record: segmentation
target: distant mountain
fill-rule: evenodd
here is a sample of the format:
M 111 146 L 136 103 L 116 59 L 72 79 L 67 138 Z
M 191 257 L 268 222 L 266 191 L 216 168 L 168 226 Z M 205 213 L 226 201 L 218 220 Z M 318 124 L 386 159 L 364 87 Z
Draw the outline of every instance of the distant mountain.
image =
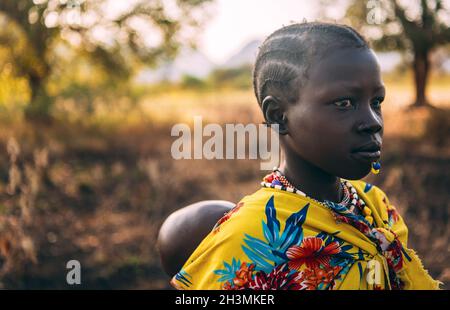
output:
M 253 40 L 249 42 L 235 54 L 228 59 L 221 67 L 230 68 L 238 67 L 243 65 L 246 64 L 253 64 L 256 59 L 258 49 L 262 42 L 261 40 Z
M 221 67 L 230 68 L 237 67 L 246 64 L 252 64 L 255 62 L 258 51 L 259 46 L 262 44 L 262 40 L 252 40 L 245 45 L 239 52 L 229 58 Z M 381 70 L 385 72 L 393 70 L 401 61 L 401 55 L 397 52 L 376 52 L 380 63 Z
M 200 51 L 188 48 L 184 48 L 180 52 L 174 61 L 164 64 L 157 69 L 145 69 L 140 72 L 136 78 L 137 82 L 146 84 L 158 82 L 163 80 L 174 81 L 179 81 L 185 75 L 191 75 L 200 78 L 204 78 L 217 66 L 203 54 Z
M 136 80 L 138 83 L 149 84 L 166 80 L 174 82 L 180 81 L 184 75 L 190 75 L 199 78 L 206 78 L 210 72 L 216 68 L 232 68 L 241 66 L 245 64 L 253 64 L 255 60 L 261 40 L 252 40 L 246 44 L 235 54 L 222 64 L 218 65 L 209 60 L 208 57 L 199 51 L 187 48 L 182 49 L 181 51 L 174 61 L 163 65 L 156 69 L 144 69 L 137 75 Z
M 182 49 L 180 53 L 174 61 L 163 65 L 157 69 L 146 69 L 140 72 L 136 78 L 137 82 L 146 84 L 158 82 L 163 80 L 167 80 L 175 82 L 180 81 L 183 75 L 189 75 L 201 78 L 207 77 L 210 72 L 216 68 L 233 68 L 241 66 L 245 64 L 253 64 L 256 58 L 258 49 L 262 42 L 261 40 L 252 40 L 243 46 L 237 53 L 233 55 L 221 65 L 217 65 L 210 60 L 201 51 L 186 48 Z M 401 61 L 401 55 L 396 52 L 391 52 L 387 53 L 377 53 L 381 68 L 384 72 L 393 70 Z M 450 63 L 446 62 L 444 67 L 448 68 Z

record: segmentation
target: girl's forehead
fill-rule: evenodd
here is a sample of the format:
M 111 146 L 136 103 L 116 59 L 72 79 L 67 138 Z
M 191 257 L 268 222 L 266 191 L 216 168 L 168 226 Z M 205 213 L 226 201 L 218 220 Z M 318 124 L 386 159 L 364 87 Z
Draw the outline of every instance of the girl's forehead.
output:
M 330 52 L 324 57 L 311 65 L 308 76 L 308 84 L 327 86 L 325 85 L 345 85 L 349 87 L 363 87 L 364 85 L 372 88 L 382 86 L 380 68 L 375 54 L 369 49 L 364 49 L 350 48 L 348 49 L 338 50 L 334 52 Z
M 385 91 L 377 59 L 372 51 L 368 49 L 354 49 L 336 51 L 316 62 L 311 64 L 306 78 L 299 88 L 299 99 L 302 101 L 314 102 L 325 101 L 352 94 L 357 95 L 361 95 L 365 94 L 369 96 L 378 95 L 385 96 Z

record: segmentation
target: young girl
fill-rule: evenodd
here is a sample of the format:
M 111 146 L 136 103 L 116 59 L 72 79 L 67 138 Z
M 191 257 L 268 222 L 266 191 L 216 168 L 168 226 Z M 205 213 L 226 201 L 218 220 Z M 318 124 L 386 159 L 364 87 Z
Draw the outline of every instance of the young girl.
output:
M 269 36 L 260 48 L 254 68 L 253 82 L 255 94 L 267 124 L 277 124 L 284 156 L 282 165 L 264 178 L 261 189 L 243 199 L 219 221 L 193 252 L 170 283 L 178 289 L 222 289 L 233 290 L 250 289 L 259 290 L 274 289 L 287 290 L 316 289 L 438 289 L 440 283 L 432 279 L 413 250 L 407 248 L 407 228 L 402 218 L 381 189 L 359 180 L 370 172 L 379 173 L 383 126 L 381 107 L 385 94 L 376 57 L 364 39 L 351 27 L 324 23 L 301 23 L 281 28 Z M 183 240 L 187 234 L 172 234 Z M 170 229 L 181 231 L 184 227 L 178 226 Z M 166 239 L 160 249 L 170 244 Z

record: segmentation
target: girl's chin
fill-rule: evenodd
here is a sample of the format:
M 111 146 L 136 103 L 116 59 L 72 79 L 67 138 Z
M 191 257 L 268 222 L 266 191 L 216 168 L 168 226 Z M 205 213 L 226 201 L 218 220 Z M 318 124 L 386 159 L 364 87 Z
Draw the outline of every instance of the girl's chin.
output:
M 353 166 L 351 169 L 346 169 L 341 175 L 340 173 L 340 177 L 349 180 L 357 180 L 361 179 L 365 177 L 370 173 L 371 169 L 371 164 L 363 166 L 359 165 L 358 166 L 358 167 Z

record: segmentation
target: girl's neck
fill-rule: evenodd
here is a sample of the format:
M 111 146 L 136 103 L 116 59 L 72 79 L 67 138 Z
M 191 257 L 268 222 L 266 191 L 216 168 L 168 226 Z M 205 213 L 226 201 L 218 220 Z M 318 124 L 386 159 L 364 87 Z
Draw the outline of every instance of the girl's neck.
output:
M 285 159 L 281 165 L 280 169 L 290 183 L 310 197 L 320 201 L 327 200 L 335 202 L 340 202 L 343 195 L 341 191 L 340 180 L 338 177 L 329 174 L 301 158 L 297 156 L 288 156 L 287 154 Z

